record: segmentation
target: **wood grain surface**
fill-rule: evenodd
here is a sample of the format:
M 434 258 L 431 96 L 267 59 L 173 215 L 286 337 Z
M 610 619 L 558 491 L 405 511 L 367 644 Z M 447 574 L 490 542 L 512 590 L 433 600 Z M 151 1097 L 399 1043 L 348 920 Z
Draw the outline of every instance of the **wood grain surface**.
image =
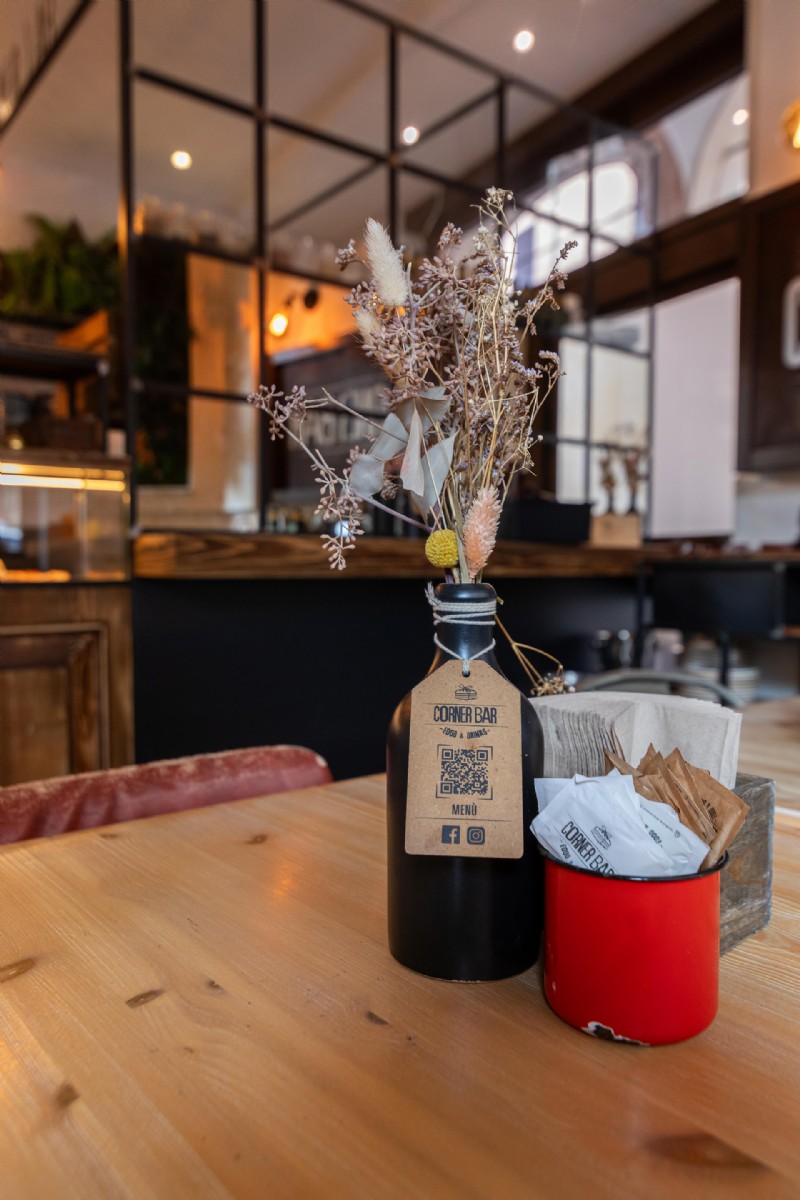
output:
M 800 810 L 800 696 L 759 703 L 748 706 L 743 713 L 740 747 L 739 766 L 740 771 L 776 780 L 776 805 Z
M 441 572 L 426 562 L 423 539 L 364 536 L 347 558 L 348 566 L 344 572 L 331 571 L 317 535 L 263 535 L 157 532 L 140 533 L 134 543 L 134 574 L 140 578 L 244 579 L 249 578 L 297 579 L 308 578 L 441 578 Z M 492 579 L 534 576 L 556 577 L 635 576 L 642 548 L 612 548 L 586 545 L 547 545 L 508 541 L 499 543 L 492 556 Z
M 284 579 L 319 578 L 439 578 L 441 573 L 427 564 L 421 539 L 371 536 L 362 538 L 349 556 L 346 572 L 332 572 L 316 535 L 237 534 L 197 532 L 149 531 L 136 536 L 133 549 L 134 575 L 140 578 L 223 579 L 267 578 Z M 491 557 L 491 579 L 535 577 L 577 578 L 588 577 L 635 577 L 639 564 L 677 558 L 675 543 L 649 543 L 645 546 L 615 547 L 588 544 L 570 545 L 500 541 Z M 759 563 L 777 561 L 800 565 L 800 552 L 790 549 L 731 556 L 707 551 L 680 557 L 677 561 Z
M 538 968 L 512 980 L 483 985 L 451 984 L 414 975 L 391 960 L 385 943 L 384 781 L 370 778 L 7 847 L 0 854 L 0 1070 L 3 1080 L 0 1155 L 3 1200 L 238 1198 L 545 1198 L 764 1198 L 789 1200 L 800 1195 L 800 1047 L 797 1030 L 800 959 L 800 823 L 786 818 L 776 837 L 776 900 L 772 924 L 722 959 L 720 1015 L 704 1035 L 673 1048 L 643 1049 L 596 1041 L 564 1025 L 545 1005 Z

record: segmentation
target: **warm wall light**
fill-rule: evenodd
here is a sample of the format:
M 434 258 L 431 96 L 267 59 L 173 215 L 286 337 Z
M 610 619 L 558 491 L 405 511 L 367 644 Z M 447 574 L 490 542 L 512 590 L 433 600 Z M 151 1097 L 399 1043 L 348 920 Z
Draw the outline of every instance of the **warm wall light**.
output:
M 272 316 L 268 324 L 268 331 L 275 337 L 280 338 L 286 333 L 289 323 L 289 318 L 287 313 L 281 310 L 277 310 Z
M 746 123 L 749 118 L 749 111 L 744 108 L 739 108 L 734 113 L 732 117 L 732 123 L 736 126 L 740 126 Z
M 405 145 L 414 145 L 419 139 L 420 135 L 420 131 L 415 125 L 407 125 L 402 132 L 402 139 Z
M 785 110 L 782 116 L 782 123 L 784 132 L 787 140 L 793 149 L 800 149 L 800 99 Z
M 526 53 L 532 49 L 536 38 L 531 30 L 519 30 L 513 38 L 513 47 L 516 52 L 521 54 Z
M 186 150 L 174 150 L 170 156 L 170 163 L 175 169 L 182 170 L 186 170 L 190 168 L 192 164 L 192 157 Z

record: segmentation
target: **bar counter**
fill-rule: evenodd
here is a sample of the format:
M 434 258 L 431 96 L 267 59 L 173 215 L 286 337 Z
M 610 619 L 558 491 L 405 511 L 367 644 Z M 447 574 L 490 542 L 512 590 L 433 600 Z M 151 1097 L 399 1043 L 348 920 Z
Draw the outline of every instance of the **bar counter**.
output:
M 145 531 L 134 538 L 134 576 L 155 579 L 317 579 L 339 574 L 352 579 L 399 578 L 439 578 L 441 573 L 425 560 L 423 538 L 364 536 L 347 556 L 348 565 L 344 572 L 331 572 L 318 535 L 300 534 L 295 535 L 162 531 Z M 800 567 L 800 551 L 791 547 L 740 554 L 698 549 L 688 554 L 678 554 L 676 543 L 648 543 L 630 548 L 589 544 L 549 544 L 512 540 L 499 542 L 491 558 L 491 579 L 622 577 L 634 578 L 640 566 L 665 560 L 718 564 L 761 564 L 777 562 Z
M 396 578 L 401 579 L 441 579 L 441 571 L 426 562 L 423 538 L 364 536 L 347 556 L 347 569 L 343 572 L 331 572 L 318 535 L 303 535 L 165 532 L 143 532 L 134 541 L 134 575 L 142 579 L 329 579 L 338 575 L 354 579 Z M 642 558 L 642 548 L 613 548 L 588 545 L 554 545 L 509 541 L 499 543 L 491 559 L 492 579 L 544 577 L 558 578 L 633 577 Z

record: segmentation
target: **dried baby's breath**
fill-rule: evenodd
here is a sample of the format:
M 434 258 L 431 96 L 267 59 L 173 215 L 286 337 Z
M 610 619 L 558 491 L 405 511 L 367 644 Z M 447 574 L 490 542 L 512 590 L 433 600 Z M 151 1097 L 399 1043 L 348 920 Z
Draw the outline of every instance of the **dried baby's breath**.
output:
M 457 540 L 460 564 L 455 573 L 465 582 L 479 577 L 494 546 L 500 513 L 516 473 L 533 469 L 532 451 L 540 440 L 533 427 L 538 411 L 560 375 L 558 355 L 544 350 L 527 366 L 520 339 L 535 335 L 535 318 L 544 305 L 558 308 L 557 295 L 566 280 L 559 266 L 573 243 L 565 246 L 537 297 L 521 305 L 513 286 L 516 242 L 506 211 L 514 198 L 503 189 L 490 189 L 478 209 L 479 224 L 470 255 L 455 257 L 448 252 L 462 241 L 462 231 L 448 223 L 438 241 L 438 254 L 421 262 L 413 278 L 383 227 L 374 219 L 367 222 L 365 246 L 369 280 L 356 286 L 348 297 L 365 353 L 383 367 L 389 382 L 388 413 L 383 421 L 368 421 L 367 442 L 339 475 L 326 464 L 319 451 L 303 442 L 302 422 L 309 409 L 324 404 L 356 416 L 346 404 L 331 397 L 309 401 L 301 388 L 285 397 L 274 388 L 262 388 L 249 399 L 269 414 L 271 437 L 291 436 L 310 457 L 322 495 L 319 512 L 339 531 L 324 536 L 332 565 L 340 570 L 359 533 L 363 503 L 386 510 L 385 501 L 403 490 L 419 518 L 386 511 L 426 530 L 452 530 Z M 353 240 L 336 260 L 344 267 L 358 258 Z

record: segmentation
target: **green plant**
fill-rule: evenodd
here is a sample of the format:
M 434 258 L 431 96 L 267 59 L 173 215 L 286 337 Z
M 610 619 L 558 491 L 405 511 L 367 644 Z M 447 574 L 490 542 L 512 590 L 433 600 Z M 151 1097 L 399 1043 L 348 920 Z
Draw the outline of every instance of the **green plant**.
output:
M 115 232 L 110 232 L 90 243 L 77 220 L 59 224 L 39 214 L 29 214 L 26 219 L 36 232 L 35 242 L 28 248 L 0 253 L 0 314 L 22 318 L 51 319 L 87 316 L 99 310 L 113 308 L 117 302 L 119 287 Z

